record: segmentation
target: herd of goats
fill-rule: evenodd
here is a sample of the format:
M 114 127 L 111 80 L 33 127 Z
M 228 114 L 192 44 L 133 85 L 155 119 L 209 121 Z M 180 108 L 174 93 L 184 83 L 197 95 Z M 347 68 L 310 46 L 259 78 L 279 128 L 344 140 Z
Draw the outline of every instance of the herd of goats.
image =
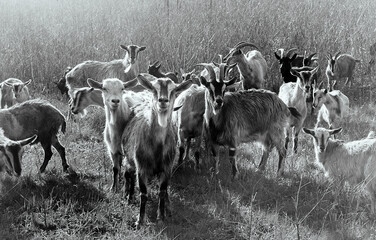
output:
M 213 172 L 219 173 L 219 146 L 227 146 L 234 180 L 238 175 L 236 160 L 236 149 L 240 143 L 259 142 L 262 146 L 262 155 L 259 167 L 261 171 L 265 169 L 270 152 L 276 147 L 279 158 L 277 176 L 283 176 L 286 155 L 291 134 L 294 154 L 298 151 L 298 137 L 301 130 L 312 136 L 316 157 L 316 162 L 325 172 L 333 177 L 345 177 L 351 184 L 364 181 L 371 198 L 371 212 L 375 211 L 376 187 L 376 136 L 372 131 L 364 139 L 346 142 L 335 139 L 334 135 L 343 129 L 334 127 L 349 110 L 349 98 L 339 90 L 334 89 L 335 82 L 347 78 L 346 84 L 351 84 L 355 67 L 358 60 L 348 54 L 327 54 L 326 84 L 318 83 L 320 76 L 318 58 L 314 55 L 298 55 L 295 48 L 289 50 L 279 49 L 274 54 L 280 65 L 280 71 L 283 81 L 278 93 L 263 89 L 267 72 L 267 63 L 259 50 L 243 51 L 245 47 L 258 48 L 250 43 L 240 42 L 216 63 L 199 63 L 196 67 L 202 67 L 201 71 L 181 72 L 181 76 L 174 72 L 162 72 L 158 61 L 148 66 L 148 73 L 139 73 L 138 55 L 147 48 L 138 45 L 120 46 L 125 52 L 125 58 L 108 62 L 86 61 L 68 69 L 57 84 L 61 92 L 69 95 L 70 113 L 85 115 L 87 106 L 95 105 L 104 108 L 106 118 L 104 138 L 110 158 L 113 162 L 113 174 L 112 191 L 119 191 L 120 168 L 124 168 L 125 193 L 129 203 L 134 203 L 135 182 L 139 182 L 140 206 L 137 227 L 143 224 L 147 199 L 147 181 L 157 174 L 159 181 L 159 199 L 157 219 L 163 221 L 166 215 L 170 215 L 168 189 L 176 152 L 176 145 L 179 149 L 178 164 L 188 160 L 191 141 L 195 137 L 195 150 L 194 155 L 196 166 L 200 166 L 200 146 L 203 139 L 214 158 Z M 59 152 L 65 173 L 69 170 L 65 154 L 65 148 L 60 144 L 57 135 L 60 129 L 64 134 L 67 120 L 61 112 L 47 101 L 39 99 L 30 100 L 27 84 L 31 81 L 24 82 L 14 77 L 1 82 L 0 139 L 0 170 L 19 176 L 21 171 L 22 146 L 41 142 L 45 155 L 40 171 L 44 171 L 52 155 L 51 145 Z M 308 111 L 317 111 L 317 123 L 313 129 L 303 127 Z

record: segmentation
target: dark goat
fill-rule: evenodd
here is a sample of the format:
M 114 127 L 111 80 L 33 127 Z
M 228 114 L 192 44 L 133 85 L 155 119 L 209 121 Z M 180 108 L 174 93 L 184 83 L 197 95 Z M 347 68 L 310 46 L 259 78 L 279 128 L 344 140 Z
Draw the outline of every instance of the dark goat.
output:
M 48 102 L 40 99 L 34 99 L 15 105 L 8 109 L 0 110 L 0 127 L 3 128 L 5 136 L 13 140 L 20 140 L 31 137 L 36 134 L 37 138 L 34 143 L 40 142 L 44 150 L 45 155 L 43 164 L 40 168 L 40 173 L 44 172 L 47 165 L 53 154 L 51 150 L 51 145 L 57 150 L 62 160 L 63 171 L 67 172 L 69 166 L 66 161 L 65 154 L 65 148 L 60 143 L 57 137 L 58 132 L 60 128 L 63 133 L 65 133 L 66 127 L 66 123 L 65 118 L 59 110 Z
M 343 78 L 347 78 L 346 82 L 343 84 L 346 85 L 349 83 L 350 87 L 353 77 L 353 73 L 357 62 L 360 62 L 360 60 L 356 59 L 352 56 L 348 54 L 340 54 L 340 52 L 337 52 L 333 57 L 329 52 L 327 56 L 328 62 L 328 64 L 326 69 L 327 83 L 327 89 L 330 90 L 331 83 L 334 79 L 338 81 Z
M 164 73 L 160 70 L 161 64 L 157 61 L 153 63 L 153 64 L 148 66 L 148 73 L 154 76 L 154 77 L 161 78 L 166 77 L 170 78 L 173 82 L 177 83 L 179 82 L 178 77 L 178 73 L 174 72 L 170 72 Z
M 60 91 L 62 95 L 65 95 L 65 93 L 68 97 L 68 93 L 69 89 L 66 84 L 66 77 L 67 73 L 71 71 L 72 69 L 71 67 L 67 67 L 67 69 L 65 71 L 63 76 L 56 82 L 54 83 L 58 86 L 57 87 Z
M 259 90 L 253 89 L 237 92 L 229 92 L 225 94 L 225 88 L 234 83 L 236 78 L 227 81 L 223 81 L 226 71 L 226 64 L 220 64 L 220 75 L 217 79 L 213 68 L 208 64 L 198 64 L 207 68 L 211 81 L 207 81 L 203 76 L 200 83 L 206 87 L 205 95 L 206 103 L 206 107 L 204 117 L 204 125 L 203 134 L 207 139 L 211 147 L 212 153 L 216 161 L 215 168 L 217 174 L 219 170 L 218 167 L 219 162 L 218 149 L 219 145 L 229 146 L 229 157 L 232 167 L 232 174 L 234 178 L 238 176 L 238 170 L 236 164 L 236 149 L 239 144 L 254 141 L 260 142 L 263 146 L 263 153 L 259 168 L 264 171 L 269 154 L 275 145 L 279 154 L 278 175 L 282 175 L 284 170 L 284 162 L 286 155 L 286 149 L 284 145 L 285 129 L 290 123 L 291 112 L 295 117 L 300 115 L 295 108 L 289 109 L 286 105 L 276 94 L 266 90 Z

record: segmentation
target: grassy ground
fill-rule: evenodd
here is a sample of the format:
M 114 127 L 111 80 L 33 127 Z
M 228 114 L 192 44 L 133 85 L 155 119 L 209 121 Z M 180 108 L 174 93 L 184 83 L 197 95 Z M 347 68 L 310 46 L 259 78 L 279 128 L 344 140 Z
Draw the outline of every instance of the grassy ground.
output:
M 156 184 L 152 183 L 151 198 L 147 206 L 147 225 L 137 232 L 134 227 L 139 205 L 127 205 L 122 193 L 114 194 L 110 192 L 112 166 L 102 140 L 104 116 L 101 109 L 92 109 L 79 128 L 77 122 L 69 122 L 66 134 L 59 137 L 66 148 L 68 161 L 78 175 L 66 175 L 62 173 L 61 161 L 55 150 L 45 174 L 37 174 L 43 159 L 43 152 L 39 145 L 26 148 L 22 165 L 23 173 L 20 180 L 1 175 L 0 220 L 0 239 L 106 239 L 111 238 L 124 239 L 376 239 L 376 216 L 370 214 L 369 201 L 361 186 L 341 188 L 341 183 L 326 180 L 312 163 L 314 159 L 312 140 L 302 133 L 298 155 L 293 155 L 290 148 L 286 163 L 287 175 L 283 178 L 276 178 L 277 157 L 275 152 L 270 156 L 266 173 L 258 173 L 257 168 L 262 152 L 256 144 L 242 144 L 238 154 L 239 180 L 231 181 L 230 165 L 226 158 L 227 152 L 222 148 L 220 174 L 214 178 L 210 173 L 210 161 L 205 155 L 202 171 L 197 173 L 189 162 L 175 169 L 170 189 L 173 215 L 164 225 L 156 224 L 157 192 Z M 204 1 L 169 1 L 168 12 L 165 1 L 115 1 L 24 0 L 19 1 L 0 1 L 0 43 L 0 79 L 15 77 L 35 80 L 30 88 L 32 96 L 47 99 L 66 114 L 68 109 L 66 100 L 58 95 L 53 83 L 63 72 L 66 66 L 71 66 L 88 59 L 105 61 L 124 56 L 118 45 L 133 43 L 147 46 L 147 51 L 141 53 L 141 70 L 145 71 L 148 61 L 160 60 L 165 70 L 191 69 L 197 63 L 217 59 L 216 53 L 227 53 L 227 48 L 242 40 L 249 40 L 255 43 L 266 57 L 270 69 L 267 88 L 274 89 L 281 83 L 273 53 L 274 49 L 293 47 L 319 53 L 321 70 L 326 65 L 325 53 L 339 51 L 351 53 L 363 61 L 355 70 L 355 87 L 344 89 L 352 104 L 351 114 L 339 124 L 345 129 L 338 137 L 346 141 L 365 137 L 369 130 L 376 130 L 376 107 L 374 103 L 368 103 L 370 92 L 357 87 L 373 85 L 373 76 L 363 76 L 368 62 L 368 48 L 376 35 L 374 27 L 376 2 L 369 0 L 357 1 L 278 1 L 274 0 L 258 1 L 237 0 L 233 1 Z M 314 118 L 306 120 L 306 126 L 313 126 Z

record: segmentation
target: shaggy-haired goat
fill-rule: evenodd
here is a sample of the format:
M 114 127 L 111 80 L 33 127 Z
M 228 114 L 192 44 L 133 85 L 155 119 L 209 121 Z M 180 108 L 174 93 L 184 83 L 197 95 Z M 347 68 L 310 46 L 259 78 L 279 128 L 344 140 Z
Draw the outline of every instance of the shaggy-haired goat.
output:
M 352 184 L 356 184 L 364 182 L 371 197 L 371 211 L 375 213 L 376 187 L 376 138 L 367 138 L 360 140 L 345 142 L 338 140 L 334 140 L 330 138 L 330 135 L 338 133 L 343 129 L 341 128 L 330 130 L 323 128 L 319 128 L 311 129 L 303 128 L 304 132 L 312 136 L 314 144 L 314 148 L 316 156 L 316 162 L 318 162 L 319 166 L 323 167 L 326 173 L 334 178 L 345 179 Z
M 242 48 L 248 46 L 252 47 L 257 48 L 254 44 L 250 43 L 243 42 L 239 42 L 234 48 L 230 49 L 229 53 L 225 56 L 224 56 L 223 60 L 229 65 L 236 63 L 240 74 L 240 81 L 241 79 L 243 89 L 249 89 L 254 88 L 259 89 L 263 87 L 265 83 L 265 79 L 267 74 L 267 65 L 266 61 L 260 52 L 257 50 L 248 51 L 245 55 L 244 53 L 243 55 Z
M 1 104 L 1 108 L 4 108 L 6 104 L 8 108 L 12 106 L 17 103 L 20 103 L 26 101 L 30 99 L 30 96 L 29 91 L 27 85 L 31 83 L 31 79 L 25 82 L 22 82 L 21 80 L 14 78 L 9 78 L 1 83 L 1 98 L 0 100 Z
M 202 77 L 200 83 L 206 87 L 205 96 L 205 103 L 204 126 L 203 132 L 210 144 L 213 155 L 215 159 L 215 169 L 218 174 L 219 161 L 218 150 L 219 145 L 229 146 L 229 156 L 232 167 L 232 173 L 233 177 L 237 177 L 238 171 L 236 164 L 236 147 L 241 143 L 255 141 L 260 142 L 263 146 L 263 153 L 259 169 L 264 170 L 271 150 L 275 146 L 279 154 L 278 175 L 282 175 L 284 170 L 284 163 L 286 152 L 283 142 L 285 136 L 284 132 L 290 121 L 291 113 L 297 118 L 300 114 L 294 109 L 289 109 L 276 94 L 266 90 L 257 90 L 255 89 L 237 92 L 229 92 L 225 94 L 226 87 L 234 83 L 235 77 L 228 81 L 223 81 L 226 71 L 226 64 L 220 64 L 220 77 L 216 78 L 213 68 L 208 64 L 199 64 L 207 69 L 210 77 L 209 81 Z
M 51 149 L 51 145 L 57 150 L 62 160 L 63 171 L 67 172 L 69 166 L 66 161 L 65 152 L 65 148 L 60 143 L 57 137 L 58 132 L 60 128 L 63 133 L 65 133 L 66 125 L 65 117 L 63 115 L 58 109 L 45 100 L 34 99 L 12 106 L 11 108 L 0 110 L 0 126 L 4 131 L 4 133 L 8 138 L 16 141 L 31 137 L 36 134 L 37 138 L 34 143 L 40 142 L 44 150 L 45 155 L 43 163 L 40 169 L 40 173 L 44 172 L 47 165 L 53 154 Z
M 328 89 L 320 89 L 322 85 L 322 84 L 316 89 L 314 89 L 313 98 L 313 108 L 319 109 L 317 118 L 316 127 L 318 127 L 320 123 L 324 121 L 328 124 L 329 128 L 332 129 L 335 122 L 341 119 L 348 113 L 349 109 L 349 98 L 340 91 L 339 90 L 335 90 L 328 92 Z
M 124 82 L 129 81 L 133 79 L 138 75 L 139 71 L 138 57 L 138 53 L 146 49 L 144 46 L 140 47 L 136 45 L 130 45 L 128 46 L 120 45 L 126 52 L 124 59 L 119 59 L 108 62 L 90 61 L 86 61 L 75 66 L 72 70 L 67 73 L 66 78 L 66 83 L 69 89 L 69 95 L 71 96 L 74 88 L 85 87 L 87 83 L 87 79 L 90 78 L 98 80 L 102 80 L 108 78 L 117 78 Z
M 0 128 L 0 173 L 4 170 L 6 170 L 11 176 L 13 172 L 18 176 L 20 176 L 22 168 L 21 167 L 22 160 L 23 150 L 22 146 L 29 144 L 30 144 L 38 137 L 35 135 L 29 138 L 27 138 L 23 140 L 15 141 L 11 140 L 4 135 L 3 129 Z
M 298 136 L 303 125 L 305 119 L 307 115 L 307 107 L 306 100 L 307 96 L 311 90 L 310 90 L 312 78 L 317 71 L 318 67 L 314 68 L 308 67 L 302 67 L 298 68 L 294 67 L 291 70 L 291 74 L 297 77 L 297 82 L 290 82 L 282 84 L 279 91 L 279 96 L 285 104 L 289 107 L 294 107 L 299 112 L 301 116 L 293 119 L 290 125 L 293 127 L 292 134 L 294 137 L 294 152 L 297 153 L 298 140 Z M 290 127 L 286 129 L 285 149 L 288 149 Z
M 170 78 L 155 78 L 150 81 L 144 76 L 152 76 L 144 74 L 138 76 L 138 82 L 153 94 L 153 100 L 149 103 L 136 107 L 134 116 L 127 125 L 124 131 L 125 164 L 126 192 L 131 202 L 133 197 L 136 172 L 141 195 L 140 198 L 140 210 L 138 219 L 135 225 L 138 227 L 143 224 L 147 199 L 147 184 L 149 179 L 156 175 L 159 175 L 159 193 L 158 220 L 164 220 L 165 214 L 170 215 L 169 207 L 168 188 L 175 155 L 176 139 L 176 130 L 171 118 L 175 100 L 177 95 L 189 87 L 192 82 L 188 81 L 176 85 Z
M 333 57 L 329 52 L 327 56 L 328 62 L 328 64 L 326 69 L 327 83 L 327 89 L 330 90 L 331 83 L 334 79 L 338 81 L 343 78 L 347 78 L 347 79 L 344 85 L 346 85 L 349 83 L 350 87 L 352 82 L 353 77 L 353 73 L 357 62 L 360 62 L 360 60 L 356 59 L 352 56 L 348 54 L 341 54 L 340 56 L 340 52 L 337 52 Z

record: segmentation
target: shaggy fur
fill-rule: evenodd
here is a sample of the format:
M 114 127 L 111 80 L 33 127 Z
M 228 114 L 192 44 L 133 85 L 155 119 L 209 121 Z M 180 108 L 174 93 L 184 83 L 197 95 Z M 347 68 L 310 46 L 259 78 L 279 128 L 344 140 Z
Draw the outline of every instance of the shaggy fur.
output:
M 313 107 L 319 110 L 317 118 L 316 127 L 318 127 L 321 122 L 326 122 L 331 130 L 334 126 L 332 125 L 337 122 L 345 116 L 349 111 L 349 101 L 348 97 L 338 90 L 334 90 L 330 92 L 326 89 L 315 89 L 314 94 Z
M 156 175 L 159 176 L 159 194 L 158 219 L 163 221 L 166 213 L 170 216 L 169 205 L 169 200 L 167 190 L 171 175 L 172 168 L 175 155 L 176 137 L 176 129 L 172 123 L 171 117 L 175 100 L 178 94 L 186 89 L 190 86 L 191 82 L 184 82 L 180 84 L 175 84 L 170 78 L 159 78 L 149 82 L 142 74 L 138 78 L 140 84 L 153 93 L 153 101 L 134 108 L 135 115 L 126 126 L 123 134 L 125 154 L 125 164 L 126 193 L 129 197 L 129 201 L 132 202 L 134 192 L 135 174 L 136 172 L 141 196 L 140 212 L 136 225 L 138 227 L 143 224 L 147 197 L 147 184 L 149 179 Z
M 323 128 L 309 129 L 303 128 L 304 132 L 311 135 L 313 139 L 316 156 L 316 160 L 323 168 L 327 174 L 335 178 L 348 180 L 350 184 L 356 184 L 364 182 L 371 197 L 371 211 L 375 213 L 376 187 L 376 139 L 371 137 L 360 140 L 345 142 L 338 140 L 333 140 L 328 137 L 331 135 L 340 132 L 342 128 L 331 130 Z
M 69 166 L 66 161 L 65 154 L 65 148 L 60 143 L 57 137 L 59 129 L 65 134 L 66 124 L 65 118 L 61 112 L 47 101 L 38 99 L 34 99 L 16 105 L 8 109 L 0 110 L 0 127 L 4 129 L 4 134 L 9 138 L 13 140 L 20 140 L 31 137 L 35 134 L 38 136 L 34 143 L 40 142 L 45 152 L 44 162 L 40 168 L 40 172 L 44 172 L 47 165 L 52 156 L 51 145 L 57 150 L 62 160 L 63 171 L 67 171 Z
M 9 78 L 0 84 L 1 85 L 0 90 L 1 88 L 1 98 L 0 100 L 1 104 L 1 108 L 5 108 L 5 106 L 10 107 L 17 103 L 20 103 L 26 101 L 30 99 L 30 96 L 29 91 L 27 85 L 30 84 L 31 80 L 26 81 L 25 83 L 18 79 L 14 78 Z

